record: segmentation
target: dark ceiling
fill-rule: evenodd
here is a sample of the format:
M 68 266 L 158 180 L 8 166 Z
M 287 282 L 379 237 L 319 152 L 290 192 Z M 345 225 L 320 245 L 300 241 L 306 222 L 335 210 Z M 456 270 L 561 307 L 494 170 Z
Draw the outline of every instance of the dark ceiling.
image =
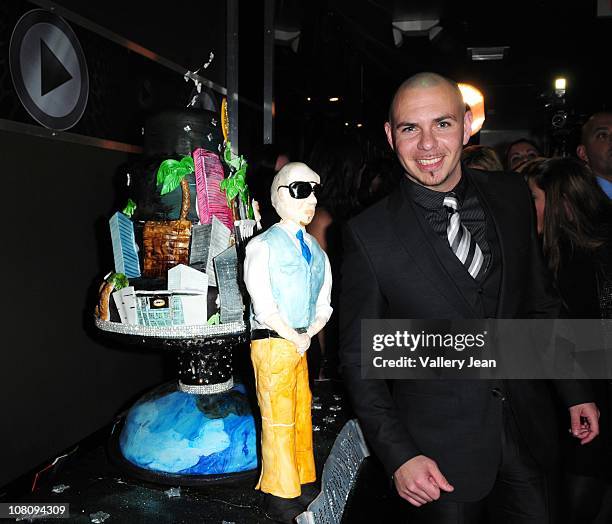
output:
M 579 121 L 580 116 L 602 107 L 610 107 L 610 58 L 612 18 L 597 17 L 597 0 L 514 0 L 510 1 L 376 0 L 276 0 L 276 27 L 300 30 L 300 39 L 297 52 L 277 41 L 275 63 L 275 98 L 277 134 L 294 132 L 296 128 L 315 130 L 338 125 L 362 123 L 360 131 L 380 138 L 389 100 L 395 88 L 403 79 L 418 71 L 433 70 L 476 86 L 485 94 L 487 113 L 486 130 L 528 130 L 543 133 L 549 125 L 551 113 L 543 108 L 546 100 L 540 95 L 550 92 L 554 78 L 561 74 L 568 78 L 567 109 Z M 58 0 L 62 5 L 190 69 L 198 68 L 213 49 L 216 61 L 205 73 L 215 82 L 225 85 L 225 2 L 178 0 L 159 6 L 126 1 L 84 2 L 76 0 Z M 263 63 L 263 0 L 240 1 L 240 94 L 255 103 L 250 107 L 262 107 Z M 404 36 L 401 47 L 394 45 L 392 22 L 437 20 L 441 31 L 432 41 L 427 34 Z M 507 56 L 501 61 L 471 61 L 467 47 L 508 46 Z M 341 97 L 338 103 L 328 102 L 330 96 Z
M 277 0 L 277 23 L 299 26 L 301 33 L 297 54 L 286 46 L 277 45 L 276 62 L 277 110 L 295 112 L 306 111 L 323 121 L 332 119 L 363 123 L 365 127 L 381 129 L 392 92 L 403 79 L 418 71 L 431 70 L 477 86 L 485 96 L 487 112 L 486 130 L 518 129 L 544 132 L 550 121 L 551 112 L 544 109 L 546 93 L 551 91 L 554 77 L 565 76 L 568 81 L 565 109 L 578 120 L 582 114 L 610 105 L 610 59 L 612 18 L 597 17 L 597 0 L 567 2 L 550 0 L 478 1 L 467 2 L 377 0 L 367 1 L 332 0 L 303 2 L 287 0 Z M 426 32 L 415 36 L 405 36 L 399 48 L 393 43 L 392 21 L 423 20 L 434 19 L 442 29 L 432 41 Z M 485 47 L 508 46 L 506 57 L 498 61 L 472 61 L 467 51 L 468 47 Z M 341 96 L 341 102 L 333 104 L 327 101 L 330 96 Z
M 216 1 L 173 0 L 171 4 L 165 3 L 160 4 L 139 2 L 127 0 L 110 0 L 87 2 L 80 0 L 57 0 L 56 3 L 114 33 L 188 69 L 195 70 L 208 60 L 210 51 L 214 52 L 215 57 L 211 67 L 206 70 L 206 77 L 221 85 L 225 85 L 225 51 L 226 9 L 225 1 Z

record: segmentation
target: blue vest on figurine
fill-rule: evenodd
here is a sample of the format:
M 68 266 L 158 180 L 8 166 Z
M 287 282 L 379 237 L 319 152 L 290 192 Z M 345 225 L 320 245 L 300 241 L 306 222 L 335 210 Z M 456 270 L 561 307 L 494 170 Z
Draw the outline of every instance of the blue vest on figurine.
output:
M 325 277 L 325 254 L 315 240 L 311 242 L 310 249 L 312 257 L 309 265 L 287 232 L 278 225 L 274 225 L 259 237 L 269 245 L 269 271 L 272 293 L 278 306 L 280 315 L 293 328 L 308 327 L 315 319 L 316 303 Z

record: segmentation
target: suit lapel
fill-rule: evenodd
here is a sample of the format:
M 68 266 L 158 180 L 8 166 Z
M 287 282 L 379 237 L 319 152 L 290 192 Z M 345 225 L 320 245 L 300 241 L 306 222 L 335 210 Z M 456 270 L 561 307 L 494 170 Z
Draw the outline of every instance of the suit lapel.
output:
M 508 253 L 507 242 L 513 233 L 513 229 L 511 223 L 509 232 L 505 227 L 504 201 L 495 189 L 495 184 L 490 183 L 491 179 L 489 174 L 481 173 L 477 173 L 462 166 L 464 174 L 469 177 L 475 188 L 479 198 L 479 201 L 484 208 L 487 224 L 491 223 L 494 225 L 500 252 L 501 266 L 501 273 L 499 297 L 497 304 L 497 312 L 496 317 L 502 309 L 502 306 L 505 296 L 507 273 L 507 268 L 511 267 L 508 262 Z
M 431 285 L 435 289 L 466 318 L 477 318 L 477 314 L 458 287 L 454 278 L 441 259 L 449 254 L 454 257 L 451 250 L 440 250 L 440 246 L 435 245 L 435 233 L 426 229 L 427 225 L 424 218 L 417 211 L 414 207 L 414 203 L 403 195 L 404 190 L 398 190 L 390 197 L 388 207 L 391 216 L 394 231 L 399 241 L 413 262 L 428 279 Z

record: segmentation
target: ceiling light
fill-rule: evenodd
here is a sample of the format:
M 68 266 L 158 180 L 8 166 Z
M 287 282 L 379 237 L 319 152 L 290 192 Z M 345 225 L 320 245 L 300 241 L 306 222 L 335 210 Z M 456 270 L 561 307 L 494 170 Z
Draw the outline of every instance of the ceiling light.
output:
M 429 30 L 428 35 L 429 40 L 432 42 L 438 37 L 443 30 L 442 26 L 436 25 Z
M 468 51 L 473 61 L 501 60 L 505 57 L 507 53 L 510 48 L 509 46 L 497 46 L 495 47 L 469 47 Z
M 463 83 L 459 83 L 458 85 L 463 97 L 464 102 L 470 107 L 473 117 L 471 128 L 471 136 L 477 133 L 483 126 L 485 119 L 484 97 L 480 91 L 472 85 Z
M 393 39 L 396 47 L 400 47 L 402 45 L 404 36 L 429 36 L 429 31 L 440 22 L 436 19 L 426 19 L 424 20 L 398 20 L 392 22 Z
M 339 101 L 339 97 L 330 97 L 329 100 L 331 102 L 337 102 Z
M 291 27 L 275 27 L 274 34 L 275 42 L 280 44 L 289 46 L 296 54 L 299 46 L 301 32 L 299 28 Z
M 555 95 L 560 98 L 564 97 L 566 92 L 567 83 L 566 78 L 562 77 L 560 77 L 555 79 L 554 85 L 555 91 Z

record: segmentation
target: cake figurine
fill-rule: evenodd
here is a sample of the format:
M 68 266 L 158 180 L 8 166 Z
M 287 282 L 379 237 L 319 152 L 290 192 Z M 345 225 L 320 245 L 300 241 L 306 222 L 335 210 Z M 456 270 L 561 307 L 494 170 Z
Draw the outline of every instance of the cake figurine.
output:
M 262 460 L 261 475 L 255 488 L 264 492 L 265 509 L 270 516 L 281 522 L 293 522 L 293 518 L 304 510 L 317 493 L 314 484 L 316 477 L 312 439 L 311 402 L 306 354 L 311 340 L 327 322 L 332 312 L 330 305 L 331 272 L 328 258 L 315 239 L 304 230 L 313 218 L 317 201 L 315 195 L 320 186 L 319 176 L 304 163 L 289 163 L 278 172 L 271 185 L 271 201 L 281 220 L 247 244 L 244 268 L 244 280 L 251 299 L 251 355 L 256 381 L 256 391 L 262 419 Z

